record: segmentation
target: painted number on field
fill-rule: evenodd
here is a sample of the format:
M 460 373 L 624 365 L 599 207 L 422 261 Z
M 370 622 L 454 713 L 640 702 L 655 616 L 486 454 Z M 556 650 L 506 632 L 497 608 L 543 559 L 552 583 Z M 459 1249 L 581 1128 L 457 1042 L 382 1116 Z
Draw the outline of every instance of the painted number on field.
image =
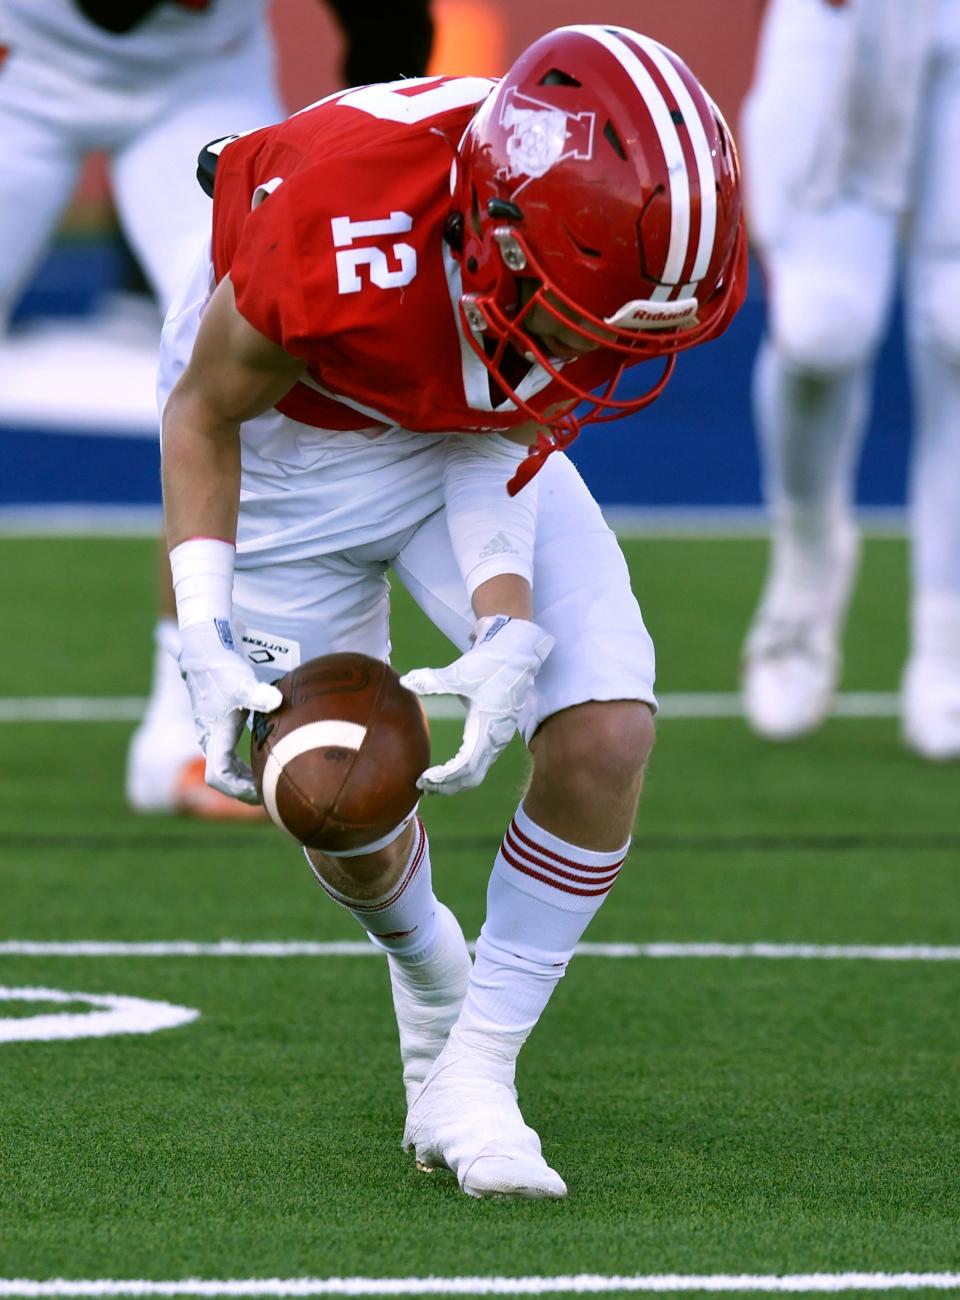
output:
M 129 1034 L 145 1034 L 186 1024 L 196 1019 L 199 1014 L 197 1010 L 160 1001 L 106 994 L 95 994 L 34 987 L 21 988 L 0 986 L 0 1002 L 71 1005 L 84 1004 L 91 1009 L 81 1011 L 45 1012 L 34 1015 L 0 1017 L 0 1042 L 47 1041 Z

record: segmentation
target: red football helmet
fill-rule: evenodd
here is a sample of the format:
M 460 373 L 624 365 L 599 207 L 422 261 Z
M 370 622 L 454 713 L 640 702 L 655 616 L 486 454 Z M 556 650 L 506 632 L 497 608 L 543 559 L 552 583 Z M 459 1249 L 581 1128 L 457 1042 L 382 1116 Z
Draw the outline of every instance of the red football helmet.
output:
M 467 338 L 501 390 L 520 408 L 549 428 L 522 477 L 525 482 L 551 450 L 570 444 L 582 424 L 638 411 L 660 394 L 672 371 L 676 353 L 720 334 L 742 302 L 747 278 L 737 150 L 719 110 L 680 58 L 652 39 L 625 28 L 600 25 L 562 27 L 536 40 L 514 64 L 472 120 L 460 144 L 453 180 L 455 206 L 463 221 L 457 240 L 463 287 L 460 308 Z M 538 361 L 569 398 L 564 413 L 545 418 L 520 397 L 504 368 L 516 375 L 516 354 Z M 575 366 L 588 382 L 585 387 L 528 331 L 531 313 L 542 307 L 560 327 L 600 349 Z M 656 357 L 667 358 L 662 376 L 650 391 L 632 399 L 616 396 L 625 367 Z M 576 417 L 572 411 L 583 401 L 589 406 Z

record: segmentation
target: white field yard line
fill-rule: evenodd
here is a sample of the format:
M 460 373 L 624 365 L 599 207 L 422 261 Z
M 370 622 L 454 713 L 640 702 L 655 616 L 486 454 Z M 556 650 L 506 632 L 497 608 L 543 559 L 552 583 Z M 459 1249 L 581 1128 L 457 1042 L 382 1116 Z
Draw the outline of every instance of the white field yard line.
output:
M 852 1272 L 779 1275 L 688 1275 L 680 1274 L 617 1276 L 590 1274 L 555 1276 L 501 1277 L 396 1278 L 186 1279 L 175 1281 L 126 1280 L 54 1280 L 0 1279 L 0 1297 L 58 1298 L 63 1297 L 163 1297 L 186 1296 L 211 1297 L 437 1296 L 507 1296 L 577 1294 L 652 1294 L 751 1292 L 761 1294 L 834 1294 L 851 1291 L 952 1290 L 960 1287 L 960 1273 L 930 1272 L 876 1273 Z
M 147 702 L 143 697 L 40 696 L 36 697 L 0 697 L 0 723 L 81 722 L 136 722 L 141 719 Z M 678 692 L 659 695 L 660 718 L 691 719 L 740 718 L 743 712 L 741 696 L 735 692 Z M 898 699 L 895 693 L 875 692 L 850 692 L 838 695 L 833 708 L 834 716 L 850 718 L 893 718 L 898 714 Z M 441 698 L 425 700 L 428 716 L 433 720 L 462 719 L 465 712 L 458 700 Z
M 661 507 L 606 504 L 602 507 L 607 521 L 620 537 L 715 541 L 768 537 L 770 526 L 765 511 L 759 506 L 717 506 L 678 505 Z M 0 507 L 0 537 L 29 537 L 44 538 L 158 536 L 162 530 L 162 511 L 160 505 L 68 505 L 45 503 L 37 505 Z M 856 521 L 865 538 L 902 538 L 908 536 L 906 509 L 898 507 L 860 507 L 856 510 Z
M 915 944 L 887 945 L 837 945 L 763 942 L 745 943 L 695 942 L 607 943 L 587 942 L 576 945 L 576 955 L 611 959 L 850 960 L 885 962 L 960 962 L 960 946 Z M 0 956 L 21 957 L 144 958 L 278 958 L 379 957 L 381 953 L 366 941 L 245 941 L 226 939 L 214 942 L 177 941 L 77 941 L 12 940 L 0 941 Z

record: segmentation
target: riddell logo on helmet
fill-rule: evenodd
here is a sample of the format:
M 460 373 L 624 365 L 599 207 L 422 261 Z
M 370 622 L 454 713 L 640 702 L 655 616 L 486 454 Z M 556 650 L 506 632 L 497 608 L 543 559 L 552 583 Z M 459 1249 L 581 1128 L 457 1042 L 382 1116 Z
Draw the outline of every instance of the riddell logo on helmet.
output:
M 610 317 L 604 318 L 606 324 L 622 329 L 640 331 L 668 326 L 677 329 L 689 328 L 697 323 L 699 303 L 695 296 L 666 302 L 653 302 L 644 299 L 628 302 Z
M 560 161 L 571 158 L 587 161 L 592 157 L 595 114 L 587 111 L 571 116 L 562 110 L 522 94 L 512 86 L 505 91 L 499 122 L 509 133 L 506 144 L 509 165 L 499 173 L 501 180 L 523 175 L 529 178 L 541 177 Z

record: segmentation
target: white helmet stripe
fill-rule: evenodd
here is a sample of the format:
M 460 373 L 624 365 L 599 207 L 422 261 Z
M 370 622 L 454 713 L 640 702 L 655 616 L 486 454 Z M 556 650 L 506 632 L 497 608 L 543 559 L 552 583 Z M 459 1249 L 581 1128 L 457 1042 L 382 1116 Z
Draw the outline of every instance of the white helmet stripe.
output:
M 652 76 L 638 56 L 617 33 L 628 29 L 612 29 L 591 25 L 572 25 L 558 30 L 575 32 L 597 41 L 615 57 L 634 82 L 654 122 L 663 153 L 669 180 L 671 207 L 671 230 L 667 255 L 661 278 L 665 283 L 652 291 L 651 300 L 666 300 L 678 283 L 686 260 L 690 236 L 691 212 L 690 180 L 677 127 L 672 119 L 669 106 Z
M 657 67 L 674 96 L 686 123 L 697 165 L 701 203 L 699 240 L 690 283 L 680 292 L 682 297 L 694 292 L 697 285 L 707 272 L 713 252 L 717 225 L 716 183 L 710 145 L 702 120 L 686 85 L 662 45 L 651 38 L 635 33 L 629 33 L 642 47 Z

